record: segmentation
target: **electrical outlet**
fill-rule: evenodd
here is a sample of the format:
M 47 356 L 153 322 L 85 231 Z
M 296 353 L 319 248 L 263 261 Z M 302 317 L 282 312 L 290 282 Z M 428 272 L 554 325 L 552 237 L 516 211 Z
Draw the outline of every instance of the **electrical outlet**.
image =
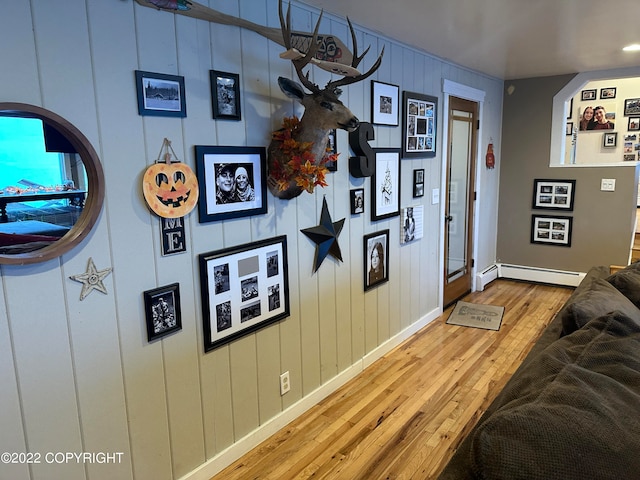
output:
M 290 391 L 291 386 L 290 384 L 290 380 L 289 371 L 286 371 L 280 375 L 280 394 L 283 395 Z

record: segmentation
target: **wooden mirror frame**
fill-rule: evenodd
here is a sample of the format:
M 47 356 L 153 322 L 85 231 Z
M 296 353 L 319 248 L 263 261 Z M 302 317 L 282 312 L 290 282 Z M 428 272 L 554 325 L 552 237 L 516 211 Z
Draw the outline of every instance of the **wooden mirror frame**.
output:
M 7 254 L 0 254 L 0 264 L 19 265 L 38 263 L 59 257 L 70 250 L 84 239 L 92 229 L 101 211 L 105 192 L 105 186 L 103 170 L 98 155 L 89 141 L 78 129 L 65 119 L 56 114 L 41 107 L 28 104 L 4 102 L 0 102 L 0 114 L 9 114 L 13 116 L 23 116 L 40 119 L 53 127 L 71 143 L 79 155 L 83 163 L 87 177 L 88 185 L 88 191 L 82 213 L 69 232 L 54 243 L 35 251 L 13 255 Z

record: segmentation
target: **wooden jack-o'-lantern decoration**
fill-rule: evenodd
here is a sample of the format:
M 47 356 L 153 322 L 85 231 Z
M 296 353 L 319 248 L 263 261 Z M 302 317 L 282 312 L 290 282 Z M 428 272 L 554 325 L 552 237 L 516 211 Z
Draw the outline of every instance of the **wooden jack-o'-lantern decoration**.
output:
M 158 160 L 147 169 L 143 177 L 143 193 L 148 205 L 152 211 L 164 218 L 177 218 L 185 216 L 194 208 L 198 201 L 199 191 L 197 177 L 189 166 L 181 162 L 177 158 L 169 140 L 165 137 Z M 176 159 L 172 163 L 172 154 Z

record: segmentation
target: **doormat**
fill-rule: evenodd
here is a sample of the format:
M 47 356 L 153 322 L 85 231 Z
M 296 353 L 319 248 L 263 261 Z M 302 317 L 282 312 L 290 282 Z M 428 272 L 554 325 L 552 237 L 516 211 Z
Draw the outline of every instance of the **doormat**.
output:
M 505 308 L 500 306 L 477 304 L 462 301 L 458 301 L 452 312 L 446 322 L 447 324 L 472 327 L 498 331 L 500 328 Z

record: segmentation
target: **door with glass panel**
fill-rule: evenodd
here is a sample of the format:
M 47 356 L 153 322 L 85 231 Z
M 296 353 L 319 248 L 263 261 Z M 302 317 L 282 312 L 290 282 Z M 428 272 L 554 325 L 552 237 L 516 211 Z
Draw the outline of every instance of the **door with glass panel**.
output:
M 476 157 L 478 103 L 454 97 L 449 98 L 446 177 L 444 239 L 444 278 L 443 305 L 448 306 L 471 290 L 471 275 L 473 264 L 472 254 L 473 226 L 473 210 L 475 198 L 474 184 Z

